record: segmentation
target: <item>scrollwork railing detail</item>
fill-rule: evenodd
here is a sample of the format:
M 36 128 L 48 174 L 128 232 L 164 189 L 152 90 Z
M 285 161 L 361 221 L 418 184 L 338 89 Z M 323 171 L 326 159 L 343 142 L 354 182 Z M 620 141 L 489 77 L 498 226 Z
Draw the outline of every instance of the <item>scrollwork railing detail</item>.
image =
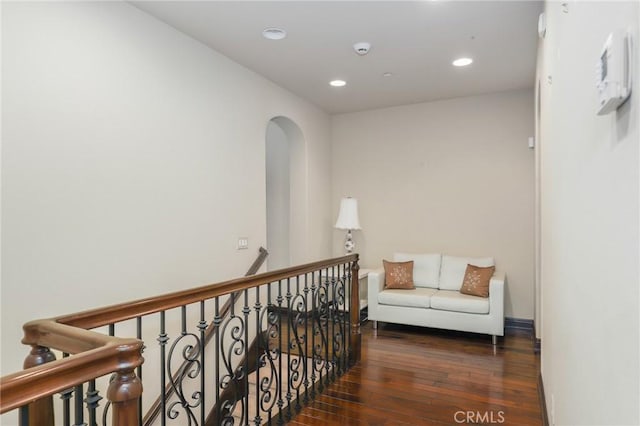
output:
M 239 424 L 245 424 L 245 406 L 246 402 L 243 391 L 243 384 L 247 376 L 244 365 L 240 364 L 234 368 L 234 360 L 238 361 L 246 352 L 247 343 L 243 340 L 246 324 L 242 317 L 232 314 L 230 318 L 222 324 L 220 336 L 220 359 L 225 371 L 221 378 L 219 385 L 221 391 L 224 391 L 231 387 L 231 396 L 226 399 L 221 401 L 220 405 L 221 411 L 221 425 L 234 425 L 233 413 L 239 403 L 242 413 Z
M 167 371 L 171 387 L 176 395 L 177 400 L 168 404 L 166 410 L 167 417 L 172 420 L 177 419 L 181 414 L 178 408 L 181 408 L 185 415 L 187 422 L 185 426 L 197 426 L 199 425 L 196 415 L 193 410 L 203 402 L 203 396 L 200 391 L 194 391 L 189 398 L 184 394 L 185 380 L 194 380 L 198 379 L 201 372 L 202 366 L 199 356 L 200 339 L 196 334 L 184 332 L 174 341 L 169 350 L 167 362 Z M 177 361 L 182 365 L 176 375 L 172 370 L 172 364 Z M 181 359 L 174 360 L 174 354 L 180 345 L 183 345 L 180 351 Z M 182 361 L 187 361 L 183 365 Z M 185 424 L 183 420 L 181 424 Z

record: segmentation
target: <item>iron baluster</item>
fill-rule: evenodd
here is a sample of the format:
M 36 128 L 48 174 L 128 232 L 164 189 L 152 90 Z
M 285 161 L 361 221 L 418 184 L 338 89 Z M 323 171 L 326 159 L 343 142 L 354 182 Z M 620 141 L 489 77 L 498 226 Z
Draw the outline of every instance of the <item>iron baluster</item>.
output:
M 286 285 L 286 295 L 285 295 L 287 303 L 287 319 L 288 323 L 287 332 L 287 340 L 286 344 L 287 354 L 287 391 L 286 395 L 287 405 L 286 420 L 290 421 L 292 417 L 291 408 L 291 402 L 292 398 L 291 389 L 291 384 L 290 382 L 292 374 L 293 374 L 291 362 L 291 352 L 292 348 L 291 335 L 291 320 L 292 316 L 291 301 L 292 298 L 290 284 L 290 278 L 287 278 Z
M 200 331 L 200 339 L 199 350 L 201 370 L 200 379 L 201 406 L 200 424 L 204 426 L 206 413 L 205 412 L 205 366 L 205 346 L 206 330 L 208 325 L 205 319 L 205 302 L 201 300 L 200 305 L 200 320 L 198 324 L 198 328 Z
M 262 354 L 261 348 L 262 346 L 262 333 L 261 317 L 260 310 L 261 312 L 260 297 L 260 287 L 256 287 L 256 301 L 254 305 L 254 309 L 256 316 L 256 358 L 255 364 L 256 382 L 256 393 L 255 404 L 256 414 L 254 421 L 255 426 L 260 426 L 261 422 L 260 409 L 260 401 L 261 397 L 260 390 L 260 372 L 261 364 L 260 362 Z
M 166 425 L 166 399 L 165 395 L 166 383 L 166 373 L 165 369 L 166 361 L 166 345 L 169 339 L 166 333 L 165 323 L 165 311 L 160 311 L 160 332 L 159 336 L 157 340 L 160 345 L 160 355 L 161 359 L 160 366 L 160 391 L 162 396 L 161 399 L 161 425 L 164 426 Z
M 346 279 L 345 264 L 342 265 L 342 273 L 339 266 L 339 270 L 340 274 L 338 291 L 339 303 L 338 309 L 339 313 L 339 319 L 340 347 L 338 362 L 339 366 L 338 375 L 343 375 L 345 371 L 344 357 L 345 349 L 345 316 L 347 312 L 345 286 Z
M 331 348 L 331 382 L 335 381 L 336 361 L 336 340 L 335 327 L 337 316 L 337 309 L 336 305 L 337 303 L 336 296 L 337 298 L 336 290 L 337 286 L 335 266 L 332 266 L 331 271 L 331 298 L 330 307 L 331 341 L 332 341 Z
M 348 368 L 348 356 L 347 343 L 349 339 L 349 335 L 350 327 L 347 326 L 350 319 L 350 314 L 351 310 L 350 306 L 351 302 L 350 289 L 350 282 L 347 264 L 343 264 L 343 277 L 342 284 L 344 303 L 344 307 L 342 310 L 342 336 L 343 340 L 342 351 L 342 373 L 344 374 Z M 358 307 L 360 302 L 358 301 Z
M 265 376 L 260 383 L 260 389 L 262 393 L 260 400 L 260 406 L 262 410 L 267 413 L 268 424 L 272 424 L 273 416 L 273 407 L 277 405 L 279 401 L 278 396 L 280 394 L 281 382 L 278 369 L 276 368 L 275 361 L 280 359 L 282 355 L 281 349 L 276 343 L 275 339 L 280 337 L 280 315 L 274 308 L 271 295 L 272 291 L 271 287 L 272 283 L 267 285 L 267 308 L 264 312 L 267 316 L 267 322 L 268 326 L 266 335 L 263 344 L 265 351 L 262 364 L 268 364 L 269 377 Z M 271 384 L 275 384 L 275 390 L 271 389 Z M 273 350 L 269 347 L 273 344 Z
M 282 392 L 283 388 L 282 383 L 282 363 L 283 359 L 282 342 L 282 304 L 283 300 L 282 293 L 282 280 L 278 280 L 278 295 L 276 300 L 278 304 L 278 346 L 280 351 L 278 361 L 278 369 L 279 389 L 278 400 L 277 404 L 279 408 L 278 419 L 278 424 L 285 424 L 283 413 L 284 402 Z
M 102 424 L 103 426 L 107 426 L 108 424 L 108 414 L 111 403 L 110 401 L 107 401 L 105 405 L 105 407 L 102 414 Z
M 315 399 L 315 390 L 316 386 L 315 383 L 316 379 L 315 358 L 315 348 L 316 324 L 317 311 L 316 302 L 316 294 L 315 273 L 311 271 L 311 299 L 312 303 L 311 318 L 311 358 L 311 397 Z
M 332 373 L 332 381 L 335 381 L 337 375 L 339 375 L 339 365 L 340 343 L 341 338 L 340 333 L 340 296 L 339 292 L 340 288 L 340 266 L 338 265 L 333 272 L 334 273 L 333 290 L 333 320 L 332 324 L 333 328 L 332 343 L 332 356 L 333 360 Z
M 328 386 L 330 382 L 330 368 L 331 364 L 329 356 L 329 345 L 330 341 L 329 336 L 329 329 L 332 315 L 331 314 L 331 281 L 329 273 L 329 269 L 327 267 L 326 272 L 326 300 L 324 304 L 325 305 L 326 313 L 324 344 L 325 354 L 324 364 L 325 370 L 325 385 Z
M 30 426 L 29 423 L 29 405 L 25 405 L 19 408 L 19 412 L 20 426 Z
M 325 380 L 326 374 L 324 374 L 326 361 L 327 341 L 325 326 L 327 322 L 327 311 L 328 307 L 327 300 L 327 270 L 318 270 L 318 287 L 315 300 L 316 306 L 316 319 L 314 322 L 316 325 L 315 335 L 317 335 L 319 340 L 314 346 L 314 369 L 318 374 L 318 391 L 322 392 L 325 386 Z
M 304 334 L 305 338 L 304 345 L 305 350 L 304 365 L 304 385 L 305 389 L 304 394 L 304 402 L 306 405 L 309 401 L 309 397 L 308 393 L 309 387 L 308 360 L 309 351 L 308 348 L 308 338 L 309 334 L 308 325 L 308 318 L 309 314 L 308 305 L 308 295 L 309 291 L 308 284 L 308 273 L 305 273 L 304 278 L 304 287 L 303 291 L 304 297 Z
M 73 395 L 73 388 L 69 388 L 61 392 L 60 396 L 63 402 L 63 426 L 71 426 L 70 404 L 70 400 Z M 63 358 L 69 357 L 69 353 L 63 353 Z
M 350 320 L 352 295 L 350 289 L 350 281 L 349 276 L 350 276 L 348 264 L 343 264 L 343 291 L 345 298 L 343 313 L 343 344 L 342 361 L 343 365 L 342 370 L 344 374 L 348 369 L 348 343 L 350 335 Z M 358 307 L 359 305 L 359 299 L 358 301 Z
M 341 271 L 341 265 L 337 265 L 337 278 L 335 288 L 335 316 L 337 332 L 334 336 L 334 357 L 336 361 L 335 368 L 334 369 L 335 373 L 334 377 L 342 375 L 342 355 L 343 331 L 342 327 L 343 311 L 343 301 L 342 297 L 343 291 L 343 275 Z
M 221 412 L 220 389 L 219 385 L 220 383 L 220 355 L 221 351 L 220 342 L 220 329 L 221 319 L 219 309 L 219 297 L 216 297 L 214 304 L 214 319 L 213 321 L 215 329 L 215 382 L 216 396 L 215 403 L 216 415 L 215 417 L 217 422 L 220 423 L 221 421 Z
M 248 378 L 249 370 L 249 352 L 248 354 L 249 342 L 248 329 L 250 309 L 249 306 L 248 291 L 246 288 L 243 292 L 244 298 L 244 305 L 242 310 L 244 317 L 244 323 L 245 325 L 244 330 L 245 354 L 244 368 L 245 372 L 244 385 L 244 392 L 246 404 L 245 402 L 244 406 L 245 413 L 244 417 L 246 426 L 249 422 L 249 382 Z M 256 329 L 256 333 L 258 333 L 260 329 Z
M 341 329 L 342 314 L 342 300 L 341 296 L 342 284 L 341 280 L 342 276 L 341 274 L 340 265 L 336 265 L 336 271 L 337 273 L 334 286 L 334 324 L 333 347 L 333 356 L 334 360 L 333 377 L 334 381 L 341 373 L 342 327 Z
M 362 351 L 361 342 L 360 305 L 359 307 L 359 280 L 358 282 L 359 272 L 358 258 L 357 254 L 355 258 L 350 264 L 350 281 L 349 283 L 351 291 L 352 299 L 351 298 L 349 341 L 349 366 L 352 366 L 360 360 Z
M 305 376 L 305 370 L 306 366 L 305 359 L 305 334 L 301 334 L 301 327 L 304 323 L 304 318 L 306 314 L 304 307 L 305 305 L 303 296 L 300 292 L 300 276 L 296 276 L 296 289 L 295 294 L 291 301 L 292 310 L 290 323 L 293 333 L 293 338 L 291 348 L 290 358 L 291 372 L 288 383 L 295 392 L 296 396 L 295 413 L 299 412 L 301 408 L 300 401 L 300 387 L 302 386 Z M 297 349 L 296 357 L 293 357 L 293 351 Z
M 346 271 L 346 278 L 345 283 L 347 296 L 347 300 L 345 309 L 347 313 L 346 315 L 345 328 L 345 370 L 348 370 L 349 366 L 349 362 L 351 350 L 351 344 L 350 346 L 351 336 L 351 324 L 352 302 L 354 295 L 351 287 L 352 275 L 351 266 L 348 262 L 346 265 L 345 263 Z M 358 307 L 358 321 L 360 318 L 360 305 L 359 294 L 357 303 Z
M 343 296 L 343 285 L 342 276 L 340 270 L 340 266 L 338 266 L 338 277 L 336 283 L 336 317 L 337 325 L 336 323 L 337 333 L 334 338 L 337 344 L 337 348 L 333 351 L 336 355 L 336 376 L 339 377 L 342 373 L 342 367 L 343 333 L 342 323 L 343 319 L 343 308 L 342 304 Z
M 269 324 L 271 323 L 273 308 L 271 293 L 271 282 L 267 286 L 267 320 Z M 271 343 L 272 336 L 271 331 L 271 325 L 268 325 L 266 340 L 266 349 L 268 353 Z M 271 424 L 272 418 L 272 412 L 271 408 L 268 412 L 268 424 Z M 269 357 L 267 360 L 273 365 L 273 360 Z M 273 400 L 276 401 L 276 398 L 274 394 Z M 278 389 L 276 385 L 276 394 Z M 262 399 L 261 401 L 261 407 L 262 405 Z M 277 381 L 277 374 L 276 379 Z
M 89 419 L 89 426 L 97 426 L 96 417 L 96 410 L 99 405 L 99 402 L 102 398 L 96 388 L 95 384 L 95 380 L 90 380 L 88 386 L 85 402 L 87 404 Z
M 340 337 L 339 368 L 338 375 L 342 376 L 348 369 L 345 359 L 345 355 L 347 352 L 347 339 L 349 338 L 348 329 L 346 328 L 347 320 L 349 316 L 349 305 L 351 301 L 348 292 L 349 281 L 347 281 L 347 264 L 342 263 L 339 267 L 340 276 L 339 281 L 339 290 L 338 294 L 339 298 L 339 302 L 340 322 L 339 321 Z
M 104 407 L 102 415 L 102 420 L 103 426 L 107 426 L 107 422 L 110 406 L 111 408 L 111 401 L 107 400 Z M 109 324 L 108 325 L 108 335 L 113 337 L 114 335 L 115 337 L 115 323 L 111 323 Z M 110 379 L 110 381 L 114 379 L 113 375 Z
M 193 411 L 202 401 L 202 394 L 199 392 L 194 392 L 190 398 L 193 402 L 188 400 L 184 390 L 185 381 L 189 379 L 196 379 L 201 373 L 201 366 L 198 358 L 199 352 L 197 348 L 201 344 L 196 334 L 187 332 L 187 309 L 184 304 L 181 308 L 181 331 L 180 335 L 173 343 L 170 348 L 168 355 L 166 370 L 170 383 L 171 388 L 176 396 L 178 400 L 173 402 L 168 406 L 166 414 L 169 419 L 174 420 L 180 415 L 180 411 L 176 410 L 179 406 L 182 409 L 187 419 L 188 425 L 198 425 L 196 417 Z M 178 352 L 182 355 L 183 362 L 175 375 L 172 368 L 174 358 L 174 354 L 179 344 L 183 345 L 182 349 Z
M 245 415 L 245 400 L 242 394 L 243 388 L 240 387 L 247 375 L 243 364 L 234 369 L 235 358 L 241 357 L 244 353 L 246 357 L 246 344 L 243 339 L 245 324 L 243 318 L 234 314 L 234 309 L 235 297 L 232 296 L 231 315 L 229 319 L 224 323 L 220 332 L 222 363 L 227 370 L 218 385 L 223 391 L 227 389 L 231 396 L 223 401 L 221 405 L 223 425 L 230 425 L 234 424 L 233 413 L 239 401 L 241 414 L 240 424 L 244 424 L 246 420 Z M 228 337 L 230 341 L 228 346 L 224 345 Z
M 74 426 L 88 426 L 84 422 L 84 413 L 83 390 L 83 385 L 82 384 L 75 386 L 74 395 L 74 414 L 75 422 Z
M 144 341 L 142 337 L 142 317 L 138 316 L 140 317 L 136 317 L 136 336 L 138 340 Z M 139 425 L 143 425 L 143 416 L 142 418 L 143 412 L 142 406 L 143 400 L 142 402 L 143 395 L 142 397 L 142 393 L 138 401 L 138 406 L 139 420 L 138 418 Z M 142 364 L 137 367 L 136 372 L 138 377 L 141 382 L 143 381 L 142 368 Z M 141 351 L 144 351 L 144 345 Z
M 69 388 L 61 392 L 60 396 L 63 402 L 63 426 L 71 426 L 70 404 L 70 400 L 73 395 L 73 388 Z
M 335 352 L 337 355 L 337 370 L 336 375 L 341 376 L 344 372 L 344 319 L 346 307 L 344 290 L 345 278 L 344 264 L 342 265 L 338 265 L 338 281 L 336 285 L 336 313 L 338 324 L 338 334 L 336 337 L 338 347 Z M 342 271 L 340 270 L 342 266 Z

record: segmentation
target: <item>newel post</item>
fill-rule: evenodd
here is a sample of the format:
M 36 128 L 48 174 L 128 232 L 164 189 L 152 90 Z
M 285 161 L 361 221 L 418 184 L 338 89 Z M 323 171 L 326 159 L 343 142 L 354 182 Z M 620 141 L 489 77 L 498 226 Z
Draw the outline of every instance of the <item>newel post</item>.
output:
M 55 421 L 54 417 L 53 402 L 53 395 L 36 400 L 28 405 L 28 422 L 29 426 L 54 426 Z M 29 355 L 25 359 L 23 366 L 25 369 L 38 366 L 56 360 L 55 354 L 51 352 L 49 348 L 37 345 L 33 345 Z M 19 424 L 23 424 L 21 418 Z
M 126 369 L 115 373 L 112 377 L 107 392 L 107 399 L 111 402 L 113 411 L 112 416 L 112 426 L 125 426 L 138 425 L 140 416 L 139 409 L 138 400 L 142 394 L 142 384 L 140 380 L 136 375 L 133 369 Z
M 359 273 L 358 256 L 356 253 L 356 259 L 352 262 L 351 269 L 351 281 L 350 285 L 351 289 L 350 304 L 350 315 L 351 325 L 350 344 L 351 348 L 350 357 L 350 365 L 354 365 L 361 360 L 361 341 L 360 318 L 360 307 L 359 284 Z

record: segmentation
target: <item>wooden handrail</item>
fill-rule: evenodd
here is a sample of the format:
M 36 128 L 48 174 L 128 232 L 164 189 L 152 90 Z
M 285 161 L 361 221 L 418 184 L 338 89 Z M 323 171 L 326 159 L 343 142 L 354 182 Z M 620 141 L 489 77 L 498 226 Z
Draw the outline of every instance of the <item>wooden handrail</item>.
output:
M 292 276 L 300 275 L 340 264 L 357 261 L 359 255 L 353 254 L 337 258 L 315 262 L 241 278 L 233 279 L 216 284 L 212 284 L 191 289 L 109 306 L 58 317 L 54 320 L 60 323 L 86 329 L 91 329 L 163 311 L 201 301 L 206 300 L 285 279 Z
M 267 250 L 263 247 L 261 246 L 259 249 L 259 254 L 255 260 L 250 267 L 244 277 L 248 276 L 255 275 L 261 267 L 269 254 Z

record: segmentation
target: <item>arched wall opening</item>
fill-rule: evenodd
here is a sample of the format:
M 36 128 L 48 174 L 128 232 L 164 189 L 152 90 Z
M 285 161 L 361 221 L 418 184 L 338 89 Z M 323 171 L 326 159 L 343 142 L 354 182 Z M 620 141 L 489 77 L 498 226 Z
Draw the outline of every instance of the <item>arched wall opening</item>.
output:
M 271 119 L 267 125 L 265 141 L 266 183 L 267 249 L 269 253 L 267 260 L 267 270 L 274 270 L 290 266 L 301 262 L 306 259 L 307 197 L 307 180 L 306 153 L 304 137 L 298 125 L 287 117 L 278 116 Z

